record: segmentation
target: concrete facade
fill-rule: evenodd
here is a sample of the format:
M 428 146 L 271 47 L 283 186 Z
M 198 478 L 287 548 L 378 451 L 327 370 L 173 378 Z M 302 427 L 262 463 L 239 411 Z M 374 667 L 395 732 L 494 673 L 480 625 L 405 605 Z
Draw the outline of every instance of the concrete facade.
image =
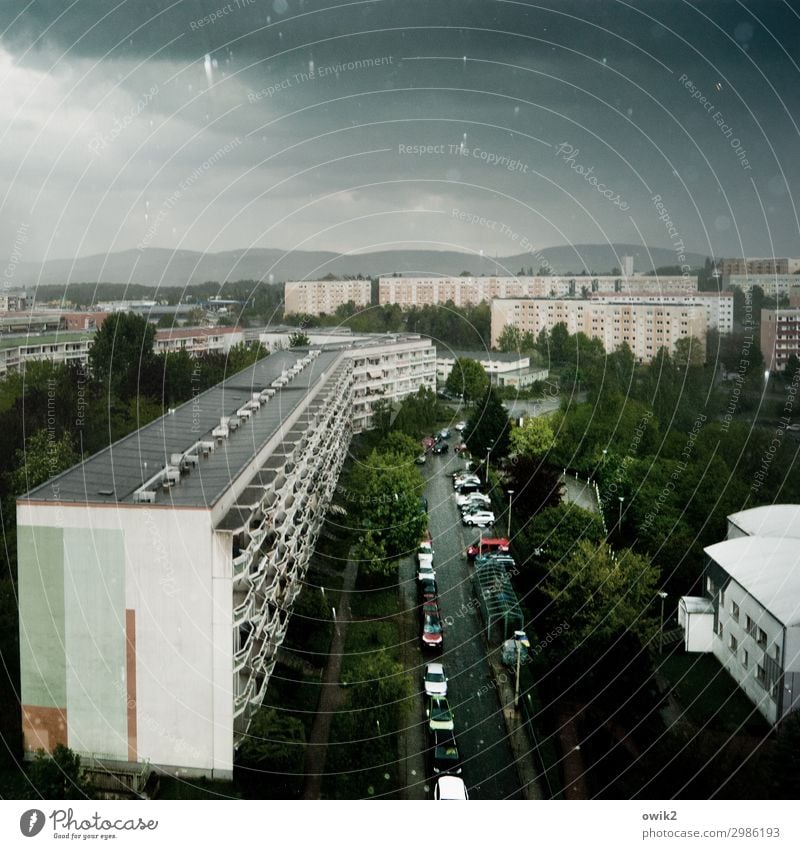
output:
M 88 767 L 100 763 L 120 771 L 141 769 L 143 763 L 175 775 L 231 776 L 235 749 L 262 701 L 341 468 L 353 430 L 370 426 L 371 399 L 362 395 L 377 379 L 379 365 L 386 392 L 373 396 L 400 399 L 426 381 L 435 387 L 435 350 L 428 340 L 411 336 L 362 346 L 277 352 L 23 496 L 17 501 L 22 723 L 26 753 L 64 743 L 81 755 Z
M 311 315 L 334 314 L 337 308 L 352 301 L 359 307 L 369 306 L 371 302 L 371 281 L 361 280 L 286 281 L 285 286 L 285 294 L 284 313 L 298 315 L 306 314 Z
M 502 331 L 508 325 L 516 326 L 523 333 L 530 332 L 535 338 L 541 330 L 551 330 L 557 323 L 564 323 L 570 335 L 581 331 L 591 338 L 599 339 L 609 354 L 627 342 L 638 362 L 649 363 L 662 346 L 672 354 L 679 339 L 693 337 L 699 341 L 704 358 L 707 332 L 707 319 L 705 307 L 695 305 L 603 303 L 591 300 L 554 299 L 499 299 L 492 302 L 491 323 L 492 346 L 497 346 Z
M 708 329 L 715 328 L 722 334 L 733 333 L 734 317 L 734 301 L 733 292 L 698 292 L 692 293 L 670 292 L 655 293 L 641 292 L 632 292 L 624 294 L 616 294 L 596 293 L 591 296 L 592 300 L 600 302 L 626 303 L 633 304 L 698 305 L 705 309 Z
M 760 336 L 760 345 L 766 368 L 770 371 L 784 371 L 791 355 L 800 356 L 800 307 L 780 309 L 762 309 L 761 313 Z
M 697 279 L 690 277 L 655 277 L 639 275 L 627 278 L 620 276 L 546 276 L 428 277 L 380 277 L 379 282 L 379 305 L 397 304 L 406 309 L 431 305 L 443 305 L 450 300 L 458 308 L 502 298 L 548 298 L 589 297 L 593 292 L 622 293 L 630 291 L 667 292 L 697 292 Z

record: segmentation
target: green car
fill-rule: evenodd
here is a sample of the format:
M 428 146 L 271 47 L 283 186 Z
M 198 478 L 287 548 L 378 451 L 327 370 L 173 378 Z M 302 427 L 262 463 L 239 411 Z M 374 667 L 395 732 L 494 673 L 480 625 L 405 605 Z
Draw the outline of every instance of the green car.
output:
M 431 696 L 429 707 L 427 711 L 429 732 L 433 733 L 437 731 L 454 731 L 454 718 L 448 702 L 447 698 L 443 696 Z

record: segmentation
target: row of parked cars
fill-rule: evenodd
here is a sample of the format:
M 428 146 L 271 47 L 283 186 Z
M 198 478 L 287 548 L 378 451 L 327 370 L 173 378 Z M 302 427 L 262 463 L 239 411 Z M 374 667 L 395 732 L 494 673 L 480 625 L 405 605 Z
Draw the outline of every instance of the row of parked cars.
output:
M 436 780 L 433 798 L 440 800 L 468 798 L 466 787 L 461 777 L 461 759 L 454 731 L 454 717 L 448 699 L 448 681 L 443 662 L 431 662 L 426 664 L 424 678 L 428 743 L 427 752 L 431 773 Z M 417 571 L 422 621 L 422 647 L 428 652 L 442 652 L 444 638 L 444 624 L 439 605 L 435 571 L 433 565 L 433 546 L 430 536 L 427 532 L 417 548 Z
M 475 473 L 467 471 L 453 473 L 453 485 L 455 492 L 456 503 L 460 510 L 463 525 L 468 526 L 486 527 L 495 524 L 496 518 L 491 508 L 491 500 L 488 495 L 482 492 L 483 483 Z

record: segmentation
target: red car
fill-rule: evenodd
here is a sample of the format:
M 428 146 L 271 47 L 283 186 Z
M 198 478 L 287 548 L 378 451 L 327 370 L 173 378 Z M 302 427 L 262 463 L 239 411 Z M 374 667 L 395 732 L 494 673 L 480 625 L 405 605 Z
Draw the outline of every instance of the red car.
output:
M 430 450 L 434 446 L 435 442 L 434 438 L 430 437 L 426 437 L 421 440 L 422 447 L 426 452 Z
M 481 554 L 486 554 L 495 552 L 506 553 L 509 551 L 509 540 L 505 538 L 483 538 L 468 546 L 466 552 L 469 560 L 473 560 Z
M 428 601 L 423 604 L 423 620 L 422 643 L 424 648 L 440 650 L 443 645 L 443 625 L 437 601 Z

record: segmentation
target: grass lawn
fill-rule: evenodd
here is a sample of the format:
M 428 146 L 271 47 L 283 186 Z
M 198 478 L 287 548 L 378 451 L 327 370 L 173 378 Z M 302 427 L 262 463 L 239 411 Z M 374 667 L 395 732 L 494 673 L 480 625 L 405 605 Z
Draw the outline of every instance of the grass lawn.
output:
M 768 731 L 768 725 L 756 708 L 737 686 L 733 679 L 711 654 L 675 654 L 663 660 L 660 669 L 673 687 L 673 691 L 689 719 L 697 726 L 703 726 L 716 731 L 762 735 Z

